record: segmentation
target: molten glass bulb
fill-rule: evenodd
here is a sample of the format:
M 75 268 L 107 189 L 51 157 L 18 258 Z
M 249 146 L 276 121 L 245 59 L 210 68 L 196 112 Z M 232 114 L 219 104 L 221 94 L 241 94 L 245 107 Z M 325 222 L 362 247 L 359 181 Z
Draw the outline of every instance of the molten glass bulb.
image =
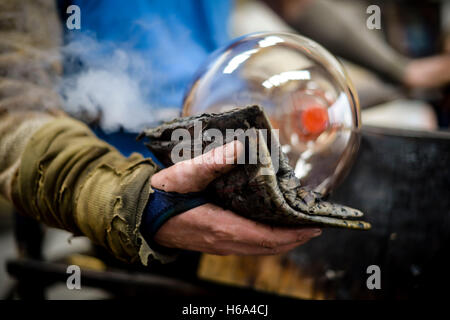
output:
M 342 180 L 351 165 L 359 145 L 360 112 L 357 95 L 343 67 L 334 56 L 314 41 L 294 34 L 282 33 L 259 33 L 242 37 L 227 46 L 215 52 L 200 69 L 184 99 L 183 114 L 185 116 L 209 112 L 222 112 L 233 108 L 256 104 L 262 106 L 268 115 L 274 128 L 279 130 L 280 143 L 298 177 L 304 186 L 321 193 L 326 194 Z

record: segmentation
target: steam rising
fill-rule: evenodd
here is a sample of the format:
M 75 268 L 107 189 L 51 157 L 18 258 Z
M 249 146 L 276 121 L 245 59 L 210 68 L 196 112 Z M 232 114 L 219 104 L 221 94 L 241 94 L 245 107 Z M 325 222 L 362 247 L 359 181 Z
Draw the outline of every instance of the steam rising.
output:
M 126 48 L 118 48 L 111 45 L 100 43 L 89 37 L 83 37 L 69 43 L 62 51 L 66 56 L 75 57 L 82 64 L 82 70 L 74 74 L 69 74 L 62 79 L 60 91 L 63 97 L 65 111 L 74 116 L 85 121 L 90 122 L 97 118 L 102 129 L 108 132 L 116 131 L 122 128 L 130 132 L 138 132 L 163 120 L 169 120 L 179 115 L 179 109 L 151 105 L 148 100 L 151 83 L 147 80 L 150 70 L 140 54 Z

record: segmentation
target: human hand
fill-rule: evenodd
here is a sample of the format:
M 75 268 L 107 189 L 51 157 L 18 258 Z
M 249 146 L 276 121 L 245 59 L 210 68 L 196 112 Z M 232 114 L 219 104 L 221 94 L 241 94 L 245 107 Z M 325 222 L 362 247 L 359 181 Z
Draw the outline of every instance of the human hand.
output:
M 208 203 L 187 211 L 168 220 L 158 231 L 153 239 L 159 244 L 166 247 L 191 250 L 220 255 L 234 254 L 239 255 L 265 255 L 276 254 L 288 251 L 300 245 L 321 234 L 321 230 L 316 228 L 289 228 L 273 227 L 247 219 L 234 213 L 229 210 L 225 210 L 213 204 Z M 185 193 L 201 191 L 214 179 L 232 169 L 233 164 L 243 149 L 242 143 L 235 141 L 212 150 L 196 158 L 180 162 L 153 175 L 151 181 L 152 187 L 169 192 Z
M 407 65 L 404 78 L 404 83 L 408 86 L 418 88 L 430 88 L 442 86 L 450 82 L 450 54 L 444 54 L 423 58 L 413 60 Z

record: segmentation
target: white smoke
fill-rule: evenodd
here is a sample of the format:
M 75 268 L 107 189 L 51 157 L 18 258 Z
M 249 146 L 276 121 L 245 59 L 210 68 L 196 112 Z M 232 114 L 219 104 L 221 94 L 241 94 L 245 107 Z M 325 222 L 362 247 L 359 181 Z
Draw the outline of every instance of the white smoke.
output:
M 150 72 L 141 57 L 132 51 L 121 48 L 116 48 L 111 51 L 107 45 L 98 43 L 92 38 L 85 37 L 70 43 L 63 49 L 63 53 L 76 57 L 82 62 L 83 68 L 81 72 L 64 77 L 61 82 L 61 91 L 64 101 L 64 110 L 73 116 L 88 121 L 98 119 L 100 125 L 105 132 L 112 132 L 122 128 L 130 132 L 138 132 L 145 128 L 164 120 L 168 120 L 179 115 L 179 108 L 158 108 L 149 104 L 146 97 L 146 92 L 141 83 L 143 79 L 144 72 Z

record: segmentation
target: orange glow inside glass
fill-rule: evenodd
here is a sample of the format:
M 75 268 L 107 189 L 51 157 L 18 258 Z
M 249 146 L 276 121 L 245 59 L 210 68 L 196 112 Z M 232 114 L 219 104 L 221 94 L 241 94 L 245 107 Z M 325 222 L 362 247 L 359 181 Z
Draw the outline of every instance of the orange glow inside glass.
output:
M 328 115 L 327 110 L 320 106 L 311 106 L 302 111 L 300 118 L 301 123 L 305 131 L 310 134 L 317 135 L 323 132 L 327 128 L 328 120 Z

